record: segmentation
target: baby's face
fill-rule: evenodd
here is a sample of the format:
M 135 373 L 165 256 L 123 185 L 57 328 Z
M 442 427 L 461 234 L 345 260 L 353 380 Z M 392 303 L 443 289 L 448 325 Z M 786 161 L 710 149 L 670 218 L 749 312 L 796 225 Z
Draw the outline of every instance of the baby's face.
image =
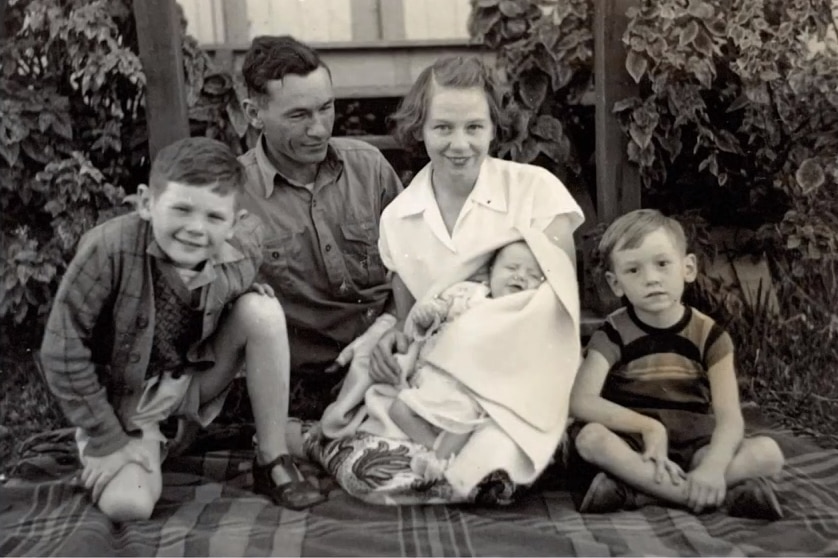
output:
M 495 298 L 537 288 L 544 280 L 544 275 L 537 261 L 528 246 L 522 242 L 516 242 L 505 247 L 499 252 L 490 271 L 489 280 L 489 285 L 492 297 Z

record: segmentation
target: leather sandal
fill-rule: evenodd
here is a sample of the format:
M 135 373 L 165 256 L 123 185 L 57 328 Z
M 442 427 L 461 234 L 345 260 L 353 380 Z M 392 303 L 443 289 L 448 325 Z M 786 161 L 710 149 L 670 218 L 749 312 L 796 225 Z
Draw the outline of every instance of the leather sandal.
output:
M 260 464 L 255 456 L 252 469 L 253 479 L 253 492 L 266 496 L 277 505 L 294 510 L 302 510 L 317 504 L 321 503 L 327 499 L 320 491 L 305 480 L 293 461 L 290 454 L 282 454 L 264 466 Z M 278 485 L 272 480 L 271 471 L 277 466 L 281 467 L 287 476 L 294 480 Z

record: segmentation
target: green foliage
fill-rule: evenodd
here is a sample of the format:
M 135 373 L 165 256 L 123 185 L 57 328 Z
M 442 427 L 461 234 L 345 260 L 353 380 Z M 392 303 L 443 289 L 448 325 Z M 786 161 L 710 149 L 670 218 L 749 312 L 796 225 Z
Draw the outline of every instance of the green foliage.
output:
M 522 162 L 541 164 L 563 178 L 578 177 L 584 173 L 592 152 L 593 109 L 591 105 L 593 58 L 593 39 L 591 31 L 592 3 L 588 0 L 473 0 L 469 28 L 471 36 L 497 52 L 498 65 L 513 90 L 507 104 L 513 105 L 520 116 L 520 134 L 499 146 L 498 155 Z
M 59 280 L 82 234 L 100 221 L 128 209 L 120 206 L 126 191 L 131 192 L 146 179 L 149 166 L 145 109 L 145 75 L 141 66 L 131 0 L 12 0 L 6 10 L 5 39 L 0 46 L 0 208 L 4 216 L 0 236 L 4 249 L 0 262 L 0 319 L 6 336 L 13 327 L 37 337 Z M 193 37 L 183 39 L 184 74 L 192 135 L 206 135 L 224 140 L 238 152 L 247 127 L 231 77 L 215 70 Z
M 640 85 L 640 95 L 620 102 L 614 109 L 622 116 L 629 139 L 628 156 L 639 166 L 649 203 L 676 213 L 692 207 L 713 224 L 745 226 L 759 231 L 742 250 L 758 252 L 766 249 L 802 262 L 837 258 L 838 250 L 838 39 L 829 0 L 663 0 L 643 2 L 640 8 L 628 11 L 629 23 L 623 39 L 627 47 L 626 69 Z

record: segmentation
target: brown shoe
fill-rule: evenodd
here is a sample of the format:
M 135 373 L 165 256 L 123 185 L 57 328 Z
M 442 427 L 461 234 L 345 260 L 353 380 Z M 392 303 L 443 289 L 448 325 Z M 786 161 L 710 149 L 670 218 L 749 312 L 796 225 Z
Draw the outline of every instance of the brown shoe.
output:
M 579 513 L 610 513 L 626 509 L 636 509 L 636 496 L 634 489 L 604 472 L 599 472 L 592 481 L 578 509 Z
M 732 487 L 728 492 L 725 499 L 725 507 L 729 515 L 736 517 L 740 517 L 773 521 L 783 518 L 784 514 L 771 484 L 764 476 L 748 479 Z
M 288 454 L 282 454 L 268 464 L 260 465 L 254 456 L 252 472 L 253 476 L 253 492 L 266 496 L 272 500 L 274 504 L 294 510 L 301 510 L 323 502 L 327 499 L 319 490 L 306 481 L 294 463 L 292 457 Z M 272 480 L 271 471 L 277 466 L 281 467 L 287 476 L 293 480 L 278 485 Z

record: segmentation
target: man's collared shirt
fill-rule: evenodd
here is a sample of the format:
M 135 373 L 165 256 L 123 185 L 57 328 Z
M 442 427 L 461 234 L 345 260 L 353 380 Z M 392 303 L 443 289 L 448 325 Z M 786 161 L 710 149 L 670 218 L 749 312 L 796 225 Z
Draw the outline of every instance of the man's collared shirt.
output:
M 310 187 L 293 183 L 283 176 L 267 158 L 261 137 L 255 147 L 240 157 L 247 171 L 248 182 L 242 204 L 245 209 L 259 216 L 266 226 L 263 263 L 258 278 L 273 287 L 283 307 L 288 327 L 292 370 L 321 369 L 332 362 L 345 346 L 364 331 L 382 312 L 390 294 L 390 285 L 377 246 L 380 216 L 384 208 L 402 190 L 398 177 L 379 150 L 361 141 L 344 138 L 331 138 L 326 159 L 320 165 L 314 184 Z

